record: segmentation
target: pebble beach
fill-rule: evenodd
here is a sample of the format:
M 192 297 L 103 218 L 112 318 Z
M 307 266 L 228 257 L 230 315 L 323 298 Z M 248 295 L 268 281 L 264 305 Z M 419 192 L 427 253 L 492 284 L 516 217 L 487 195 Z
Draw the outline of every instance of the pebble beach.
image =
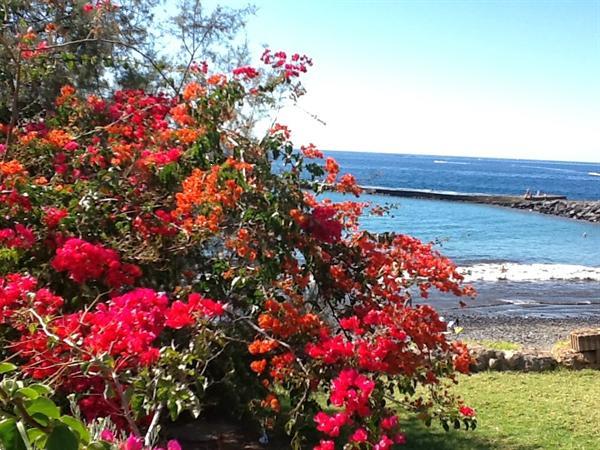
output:
M 499 316 L 463 315 L 452 319 L 448 318 L 449 322 L 455 320 L 454 326 L 464 328 L 460 335 L 461 340 L 478 341 L 484 340 L 493 341 L 505 341 L 520 344 L 524 347 L 549 351 L 556 342 L 568 339 L 571 332 L 577 329 L 586 328 L 600 328 L 600 317 L 562 318 L 517 317 Z

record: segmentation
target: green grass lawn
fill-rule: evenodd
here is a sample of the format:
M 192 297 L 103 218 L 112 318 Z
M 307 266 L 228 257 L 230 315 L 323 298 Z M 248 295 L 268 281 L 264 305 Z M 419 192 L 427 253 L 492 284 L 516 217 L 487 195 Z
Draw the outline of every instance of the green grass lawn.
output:
M 464 397 L 466 404 L 475 408 L 478 414 L 478 428 L 474 431 L 451 431 L 447 433 L 439 426 L 435 424 L 429 429 L 416 420 L 404 427 L 410 441 L 405 449 L 434 450 L 482 450 L 486 449 L 519 450 L 547 449 L 566 450 L 572 449 L 591 450 L 600 450 L 600 371 L 560 371 L 535 374 L 487 372 L 461 378 L 457 391 Z

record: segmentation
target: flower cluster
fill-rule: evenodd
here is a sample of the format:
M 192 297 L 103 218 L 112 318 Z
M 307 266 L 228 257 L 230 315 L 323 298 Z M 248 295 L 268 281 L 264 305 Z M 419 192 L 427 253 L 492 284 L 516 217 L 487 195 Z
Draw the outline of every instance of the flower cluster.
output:
M 82 284 L 90 280 L 98 280 L 103 279 L 108 286 L 115 288 L 134 284 L 136 279 L 142 275 L 140 268 L 133 264 L 126 264 L 122 263 L 117 252 L 97 244 L 92 244 L 84 240 L 76 238 L 70 238 L 56 251 L 56 255 L 52 261 L 52 266 L 57 272 L 66 271 L 71 279 L 77 283 Z
M 300 76 L 301 73 L 306 73 L 309 66 L 312 66 L 312 59 L 305 55 L 301 55 L 297 53 L 292 54 L 290 57 L 283 51 L 273 52 L 269 49 L 266 49 L 261 56 L 262 63 L 269 65 L 275 69 L 283 69 L 283 73 L 286 79 Z

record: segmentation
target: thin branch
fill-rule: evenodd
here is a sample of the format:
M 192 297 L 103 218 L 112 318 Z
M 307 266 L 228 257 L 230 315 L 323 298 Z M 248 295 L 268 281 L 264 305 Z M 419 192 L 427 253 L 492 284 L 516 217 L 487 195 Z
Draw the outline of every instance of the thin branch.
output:
M 153 58 L 146 53 L 139 49 L 136 45 L 117 40 L 104 38 L 85 38 L 49 46 L 44 48 L 44 51 L 56 50 L 70 46 L 75 45 L 95 42 L 106 43 L 124 47 L 134 51 L 151 64 L 161 77 L 169 86 L 174 92 L 177 92 L 177 88 L 173 81 L 169 79 L 162 69 L 158 65 Z

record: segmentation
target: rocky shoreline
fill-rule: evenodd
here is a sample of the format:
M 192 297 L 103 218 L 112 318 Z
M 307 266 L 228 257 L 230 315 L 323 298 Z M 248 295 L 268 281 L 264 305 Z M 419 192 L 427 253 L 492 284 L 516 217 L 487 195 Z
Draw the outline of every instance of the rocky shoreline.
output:
M 549 214 L 573 219 L 589 221 L 589 222 L 600 223 L 600 201 L 586 201 L 564 200 L 549 200 L 543 201 L 522 199 L 524 200 L 496 201 L 489 202 L 491 204 L 536 212 L 545 214 Z

